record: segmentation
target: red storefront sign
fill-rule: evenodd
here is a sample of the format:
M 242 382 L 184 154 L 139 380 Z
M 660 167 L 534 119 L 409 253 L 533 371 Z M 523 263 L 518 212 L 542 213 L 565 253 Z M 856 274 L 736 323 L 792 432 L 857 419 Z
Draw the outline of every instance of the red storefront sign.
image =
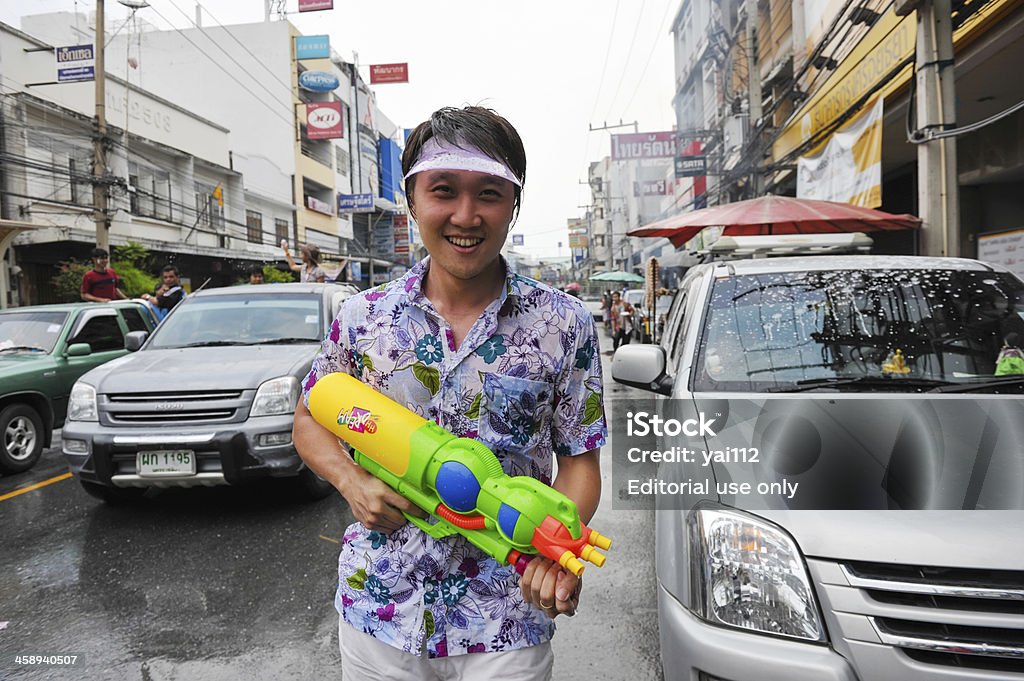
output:
M 320 103 L 306 103 L 307 131 L 307 137 L 312 140 L 338 138 L 343 137 L 343 123 L 341 102 L 324 102 Z
M 408 83 L 408 63 L 394 63 L 390 64 L 370 65 L 370 80 L 371 84 L 386 83 Z
M 333 9 L 333 0 L 298 0 L 298 11 L 301 12 L 327 10 Z
M 397 254 L 408 254 L 410 250 L 408 219 L 407 215 L 395 215 L 393 219 L 394 239 L 394 252 Z
M 676 153 L 676 133 L 671 131 L 662 132 L 623 134 L 611 134 L 611 160 L 623 160 L 674 157 Z

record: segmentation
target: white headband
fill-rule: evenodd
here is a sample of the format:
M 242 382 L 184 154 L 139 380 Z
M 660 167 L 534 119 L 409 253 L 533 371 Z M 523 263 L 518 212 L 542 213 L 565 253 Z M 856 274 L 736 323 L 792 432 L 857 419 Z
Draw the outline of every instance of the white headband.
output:
M 466 144 L 455 146 L 432 136 L 423 146 L 419 156 L 411 169 L 403 178 L 407 179 L 414 174 L 429 170 L 461 170 L 484 173 L 504 179 L 520 187 L 522 183 L 506 164 L 491 157 L 472 145 Z

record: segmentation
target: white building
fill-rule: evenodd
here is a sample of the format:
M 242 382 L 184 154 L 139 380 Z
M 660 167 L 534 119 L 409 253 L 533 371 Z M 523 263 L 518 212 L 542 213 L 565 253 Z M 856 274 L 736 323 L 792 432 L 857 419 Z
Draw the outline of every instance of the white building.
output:
M 270 251 L 247 246 L 242 178 L 231 166 L 228 129 L 113 76 L 106 84 L 106 107 L 109 139 L 106 176 L 110 186 L 110 243 L 116 246 L 132 241 L 148 247 L 158 259 L 178 264 L 185 276 L 201 274 L 200 263 L 229 258 L 266 259 Z M 92 174 L 95 86 L 92 81 L 57 83 L 53 46 L 0 23 L 0 78 L 3 86 L 2 125 L 3 176 L 0 180 L 0 217 L 28 222 L 38 227 L 18 236 L 7 263 L 21 273 L 13 304 L 50 301 L 48 283 L 58 262 L 72 257 L 84 259 L 96 242 Z M 218 185 L 223 193 L 223 207 L 212 197 Z

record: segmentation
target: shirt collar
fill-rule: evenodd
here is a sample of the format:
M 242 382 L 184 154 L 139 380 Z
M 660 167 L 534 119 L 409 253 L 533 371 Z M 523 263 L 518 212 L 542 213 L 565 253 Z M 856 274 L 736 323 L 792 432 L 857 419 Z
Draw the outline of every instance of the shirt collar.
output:
M 427 299 L 422 290 L 422 284 L 425 276 L 429 270 L 430 264 L 430 256 L 427 256 L 412 267 L 398 282 L 412 303 L 424 303 Z M 502 307 L 506 299 L 513 297 L 518 298 L 522 297 L 523 293 L 520 288 L 521 278 L 512 271 L 508 261 L 503 257 L 499 256 L 505 271 L 505 281 L 500 298 Z

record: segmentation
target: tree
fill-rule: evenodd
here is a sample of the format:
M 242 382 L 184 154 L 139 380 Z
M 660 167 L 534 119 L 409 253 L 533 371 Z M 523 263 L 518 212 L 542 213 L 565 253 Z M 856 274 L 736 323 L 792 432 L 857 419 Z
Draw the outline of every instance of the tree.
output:
M 121 279 L 121 290 L 130 298 L 138 297 L 145 293 L 152 293 L 158 281 L 158 277 L 147 273 L 152 270 L 152 257 L 148 249 L 138 243 L 130 242 L 122 246 L 114 247 L 111 265 Z M 58 272 L 50 279 L 59 302 L 75 302 L 81 300 L 80 291 L 83 276 L 92 266 L 91 260 L 85 261 L 71 259 L 58 263 Z

